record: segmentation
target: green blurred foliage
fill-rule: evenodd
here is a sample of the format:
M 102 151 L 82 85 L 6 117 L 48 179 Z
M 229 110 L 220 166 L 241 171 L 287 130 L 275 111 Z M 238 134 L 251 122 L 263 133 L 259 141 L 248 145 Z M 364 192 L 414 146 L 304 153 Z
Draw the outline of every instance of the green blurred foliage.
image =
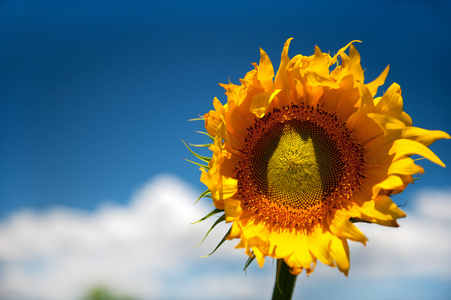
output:
M 99 286 L 90 290 L 82 299 L 83 300 L 134 300 L 136 299 L 128 296 L 117 295 L 115 294 L 107 288 L 103 286 Z

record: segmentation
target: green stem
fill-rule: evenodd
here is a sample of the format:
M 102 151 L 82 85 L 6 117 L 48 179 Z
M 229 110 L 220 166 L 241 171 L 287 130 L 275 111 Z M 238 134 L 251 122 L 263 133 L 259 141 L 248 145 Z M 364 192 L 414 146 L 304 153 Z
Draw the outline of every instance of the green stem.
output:
M 276 281 L 274 287 L 273 293 L 272 300 L 290 300 L 292 297 L 297 277 L 297 275 L 292 275 L 289 271 L 290 267 L 287 265 L 283 259 L 277 259 L 277 266 Z

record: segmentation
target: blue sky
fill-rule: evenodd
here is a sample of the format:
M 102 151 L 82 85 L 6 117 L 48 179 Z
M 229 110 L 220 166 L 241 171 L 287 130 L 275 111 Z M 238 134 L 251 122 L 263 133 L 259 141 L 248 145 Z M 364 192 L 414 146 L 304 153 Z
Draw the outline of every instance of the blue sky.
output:
M 361 55 L 366 79 L 371 81 L 390 64 L 390 71 L 384 90 L 393 82 L 399 83 L 403 90 L 405 109 L 413 118 L 415 126 L 451 132 L 449 95 L 451 40 L 450 1 L 318 1 L 314 2 L 288 1 L 225 1 L 221 2 L 155 1 L 1 1 L 0 9 L 0 224 L 6 224 L 25 211 L 44 216 L 57 207 L 65 211 L 99 214 L 99 207 L 107 203 L 119 209 L 129 207 L 135 193 L 161 174 L 169 174 L 196 192 L 204 191 L 196 167 L 184 162 L 190 155 L 180 140 L 202 143 L 203 137 L 193 132 L 202 129 L 202 124 L 187 120 L 210 111 L 215 95 L 225 104 L 224 90 L 216 83 L 230 81 L 237 83 L 259 58 L 259 47 L 264 48 L 277 68 L 285 39 L 293 37 L 289 56 L 298 54 L 311 55 L 316 44 L 325 52 L 334 53 L 351 40 L 358 39 L 364 43 L 356 45 Z M 449 191 L 451 171 L 424 161 L 425 175 L 405 192 L 394 199 L 401 204 L 409 201 L 405 211 L 413 210 L 416 194 L 427 189 Z M 451 292 L 442 288 L 451 282 L 449 273 L 442 285 L 430 278 L 416 278 L 439 296 Z M 440 141 L 430 147 L 449 166 L 450 141 Z M 408 285 L 404 282 L 397 287 L 398 291 Z

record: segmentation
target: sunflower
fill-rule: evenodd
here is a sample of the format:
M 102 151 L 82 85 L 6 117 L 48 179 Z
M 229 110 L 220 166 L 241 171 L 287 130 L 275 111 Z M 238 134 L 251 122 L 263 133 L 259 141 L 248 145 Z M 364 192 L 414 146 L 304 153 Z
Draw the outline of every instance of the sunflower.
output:
M 401 192 L 414 180 L 413 176 L 425 172 L 410 156 L 419 155 L 443 167 L 443 163 L 427 146 L 439 139 L 450 138 L 447 133 L 413 127 L 411 118 L 404 112 L 400 86 L 394 82 L 381 97 L 375 97 L 379 86 L 384 85 L 389 66 L 372 82 L 364 84 L 364 73 L 360 63 L 360 56 L 352 42 L 341 49 L 333 57 L 316 47 L 313 56 L 297 55 L 290 59 L 288 55 L 290 39 L 284 44 L 278 73 L 274 76 L 273 66 L 267 54 L 262 50 L 259 64 L 240 81 L 241 85 L 220 84 L 226 90 L 227 102 L 224 106 L 216 97 L 213 102 L 214 109 L 203 116 L 207 133 L 213 139 L 209 147 L 213 157 L 196 156 L 209 163 L 201 167 L 201 180 L 209 189 L 201 195 L 211 196 L 215 209 L 209 216 L 224 212 L 214 225 L 223 220 L 232 224 L 224 239 L 240 239 L 237 248 L 241 248 L 262 267 L 266 257 L 283 259 L 295 276 L 304 270 L 309 274 L 313 271 L 317 261 L 338 269 L 347 275 L 350 267 L 348 240 L 366 244 L 367 238 L 353 223 L 359 221 L 397 227 L 397 219 L 407 216 L 391 199 L 391 195 Z

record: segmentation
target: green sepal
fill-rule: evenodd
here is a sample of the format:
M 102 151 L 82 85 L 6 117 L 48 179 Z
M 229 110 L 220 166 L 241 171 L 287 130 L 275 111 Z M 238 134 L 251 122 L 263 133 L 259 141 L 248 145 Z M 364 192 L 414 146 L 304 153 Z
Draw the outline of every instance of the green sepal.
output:
M 256 257 L 253 253 L 253 256 L 249 257 L 245 264 L 243 271 L 246 272 L 246 270 L 253 261 L 254 261 Z
M 206 144 L 193 144 L 189 143 L 190 146 L 195 147 L 209 147 L 213 144 L 210 143 Z
M 230 228 L 227 233 L 226 233 L 222 239 L 216 247 L 210 254 L 203 256 L 200 257 L 207 257 L 212 255 L 225 241 L 227 236 L 230 234 L 231 230 L 231 228 Z
M 206 239 L 208 235 L 213 229 L 216 225 L 224 221 L 225 221 L 225 214 L 224 214 L 219 218 L 218 218 L 208 231 L 202 240 L 198 245 L 198 246 L 203 243 L 205 239 Z
M 202 198 L 207 196 L 207 194 L 211 192 L 210 191 L 208 188 L 207 190 L 203 192 L 195 202 L 194 205 Z
M 190 161 L 192 160 L 184 159 L 187 161 L 194 164 L 199 166 L 207 170 L 209 170 L 209 166 L 208 165 L 204 165 L 196 162 Z
M 187 121 L 201 121 L 199 120 L 204 121 L 205 121 L 205 118 L 204 117 L 201 117 L 197 118 L 190 119 Z
M 214 137 L 209 134 L 205 132 L 199 131 L 194 131 L 197 133 L 203 134 L 207 136 L 213 141 L 214 141 Z
M 188 149 L 194 156 L 200 160 L 201 160 L 208 163 L 211 159 L 211 157 L 208 157 L 202 156 L 192 151 L 186 143 L 182 140 L 182 141 Z
M 398 208 L 402 207 L 406 207 L 408 203 L 408 200 L 410 199 L 406 199 L 406 202 L 403 204 L 396 205 L 398 206 Z
M 358 218 L 352 217 L 348 220 L 351 221 L 353 223 L 361 223 L 359 222 L 364 223 L 371 223 L 371 222 Z
M 205 220 L 216 214 L 225 211 L 220 209 L 215 208 L 214 210 L 209 213 L 204 217 L 197 221 L 191 224 L 195 224 Z

